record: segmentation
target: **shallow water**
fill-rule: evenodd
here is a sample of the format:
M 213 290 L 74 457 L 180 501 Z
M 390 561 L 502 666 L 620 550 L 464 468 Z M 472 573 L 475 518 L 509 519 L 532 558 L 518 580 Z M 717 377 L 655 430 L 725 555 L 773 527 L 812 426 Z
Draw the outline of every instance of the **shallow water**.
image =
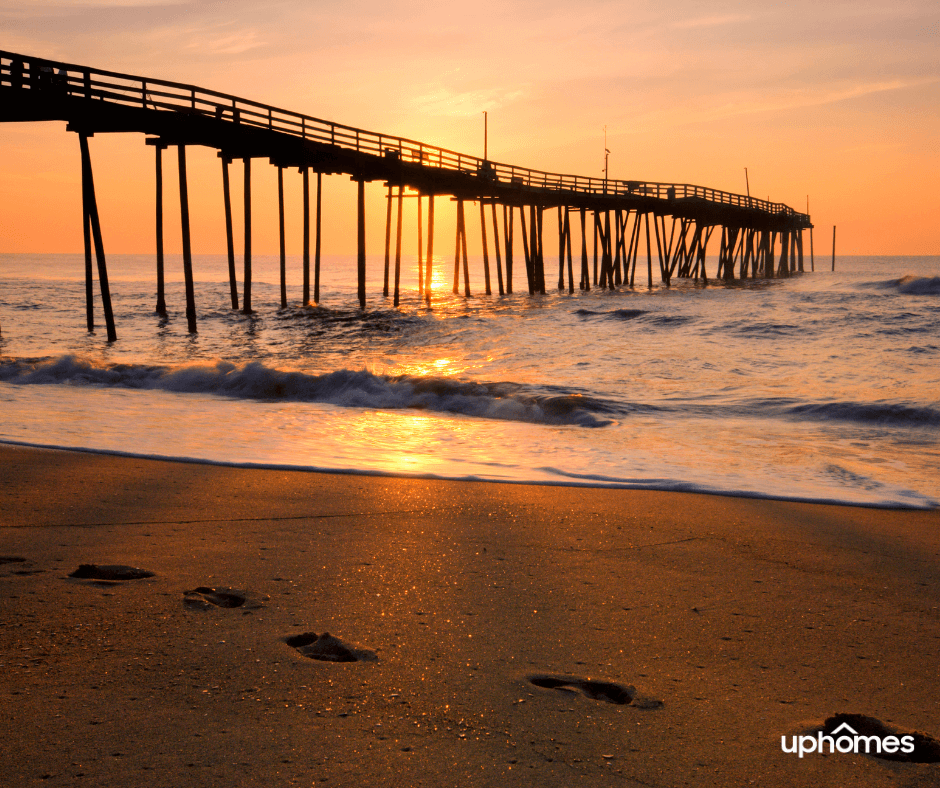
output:
M 837 272 L 822 271 L 780 280 L 701 284 L 679 280 L 674 286 L 567 293 L 455 296 L 444 282 L 445 260 L 437 261 L 431 309 L 417 295 L 413 271 L 403 277 L 404 293 L 399 310 L 381 296 L 381 261 L 370 261 L 368 309 L 360 313 L 355 298 L 354 260 L 326 259 L 320 307 L 300 307 L 299 260 L 290 260 L 289 308 L 278 310 L 277 260 L 256 259 L 252 317 L 230 310 L 225 258 L 196 258 L 198 335 L 187 334 L 181 278 L 171 275 L 168 287 L 169 318 L 155 316 L 153 261 L 149 256 L 111 256 L 109 266 L 119 340 L 108 346 L 98 309 L 96 334 L 85 331 L 83 259 L 80 255 L 0 255 L 0 440 L 227 463 L 511 481 L 691 490 L 883 506 L 937 507 L 940 472 L 940 258 L 840 258 Z M 482 293 L 481 262 L 474 261 L 473 292 Z

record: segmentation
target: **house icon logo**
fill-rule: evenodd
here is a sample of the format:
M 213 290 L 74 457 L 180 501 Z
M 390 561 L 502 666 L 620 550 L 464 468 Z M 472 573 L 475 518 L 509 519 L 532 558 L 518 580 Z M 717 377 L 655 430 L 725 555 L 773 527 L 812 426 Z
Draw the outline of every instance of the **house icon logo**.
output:
M 846 721 L 827 734 L 821 730 L 814 735 L 805 735 L 781 736 L 781 748 L 784 753 L 797 754 L 799 758 L 812 754 L 824 755 L 837 753 L 848 754 L 891 755 L 899 752 L 910 755 L 915 750 L 915 738 L 910 735 L 899 736 L 891 735 L 861 735 L 851 726 Z

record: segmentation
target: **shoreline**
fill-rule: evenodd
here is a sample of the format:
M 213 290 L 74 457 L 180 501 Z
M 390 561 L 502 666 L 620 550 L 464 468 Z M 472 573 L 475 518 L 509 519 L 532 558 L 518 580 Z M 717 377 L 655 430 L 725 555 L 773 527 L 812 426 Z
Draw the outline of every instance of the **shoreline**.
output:
M 940 738 L 940 685 L 935 657 L 940 637 L 940 511 L 837 506 L 700 494 L 571 486 L 537 486 L 239 468 L 2 445 L 0 449 L 0 557 L 0 583 L 0 612 L 4 748 L 0 768 L 17 785 L 92 785 L 350 785 L 684 785 L 940 785 L 940 764 L 895 763 L 859 755 L 805 756 L 783 753 L 780 742 L 837 713 L 858 714 Z M 328 633 L 377 658 L 348 664 L 310 660 L 284 641 L 305 632 Z M 81 564 L 127 564 L 154 572 L 154 577 L 114 582 L 68 577 Z M 241 593 L 246 603 L 230 609 L 199 588 Z M 611 687 L 633 695 L 630 704 L 611 702 Z
M 114 450 L 83 447 L 68 447 L 0 438 L 0 448 L 7 446 L 40 450 L 101 455 L 135 460 L 216 466 L 222 468 L 321 474 L 343 476 L 358 476 L 410 480 L 441 481 L 560 488 L 624 490 L 671 493 L 680 493 L 814 505 L 902 511 L 940 511 L 940 503 L 930 500 L 919 506 L 911 504 L 858 502 L 829 498 L 790 497 L 743 490 L 724 490 L 678 481 L 658 485 L 588 479 L 581 481 L 492 479 L 474 476 L 456 477 L 428 473 L 422 474 L 397 473 L 390 471 L 343 468 L 327 468 L 270 463 L 230 462 L 200 458 L 142 454 Z

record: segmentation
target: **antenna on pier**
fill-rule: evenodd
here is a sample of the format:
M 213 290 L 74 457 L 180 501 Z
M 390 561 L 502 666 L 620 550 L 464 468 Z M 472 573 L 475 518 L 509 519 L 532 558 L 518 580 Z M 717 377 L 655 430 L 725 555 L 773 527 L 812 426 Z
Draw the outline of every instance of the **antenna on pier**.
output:
M 604 140 L 605 158 L 604 175 L 605 187 L 604 191 L 607 191 L 606 183 L 608 179 L 608 160 L 610 152 L 607 146 L 607 128 L 605 124 L 604 129 Z

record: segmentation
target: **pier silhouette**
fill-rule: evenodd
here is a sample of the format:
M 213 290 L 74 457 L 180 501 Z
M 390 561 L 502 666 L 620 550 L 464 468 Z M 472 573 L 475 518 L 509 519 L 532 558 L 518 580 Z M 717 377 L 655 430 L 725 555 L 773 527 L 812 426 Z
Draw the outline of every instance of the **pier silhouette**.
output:
M 286 306 L 283 169 L 296 167 L 304 177 L 303 303 L 319 302 L 322 176 L 344 174 L 357 182 L 357 248 L 359 304 L 366 307 L 365 182 L 381 181 L 387 188 L 384 295 L 399 303 L 403 190 L 417 192 L 419 217 L 426 206 L 426 225 L 419 219 L 418 292 L 430 303 L 433 257 L 435 196 L 456 201 L 457 221 L 453 290 L 470 295 L 465 202 L 479 204 L 486 294 L 491 294 L 490 249 L 495 259 L 498 293 L 512 293 L 516 215 L 524 253 L 526 285 L 530 294 L 546 292 L 546 257 L 542 220 L 546 209 L 558 212 L 558 289 L 635 287 L 637 276 L 652 288 L 655 274 L 667 285 L 675 276 L 707 280 L 706 251 L 713 236 L 721 235 L 716 279 L 787 276 L 803 269 L 803 230 L 812 229 L 810 217 L 785 205 L 700 186 L 555 174 L 496 162 L 401 137 L 364 130 L 199 87 L 0 51 L 0 122 L 65 121 L 80 138 L 88 329 L 93 330 L 93 252 L 109 340 L 116 338 L 87 137 L 100 133 L 142 133 L 156 152 L 156 235 L 157 311 L 165 314 L 163 242 L 163 150 L 177 148 L 187 320 L 190 332 L 196 332 L 197 318 L 193 284 L 185 148 L 196 145 L 217 149 L 221 162 L 232 308 L 251 313 L 251 161 L 262 157 L 278 168 L 280 224 L 281 306 Z M 237 287 L 229 167 L 237 159 L 244 163 L 244 254 L 241 304 Z M 311 216 L 311 174 L 316 175 L 315 222 Z M 576 236 L 581 245 L 577 267 L 572 253 Z M 392 228 L 397 229 L 392 273 Z

